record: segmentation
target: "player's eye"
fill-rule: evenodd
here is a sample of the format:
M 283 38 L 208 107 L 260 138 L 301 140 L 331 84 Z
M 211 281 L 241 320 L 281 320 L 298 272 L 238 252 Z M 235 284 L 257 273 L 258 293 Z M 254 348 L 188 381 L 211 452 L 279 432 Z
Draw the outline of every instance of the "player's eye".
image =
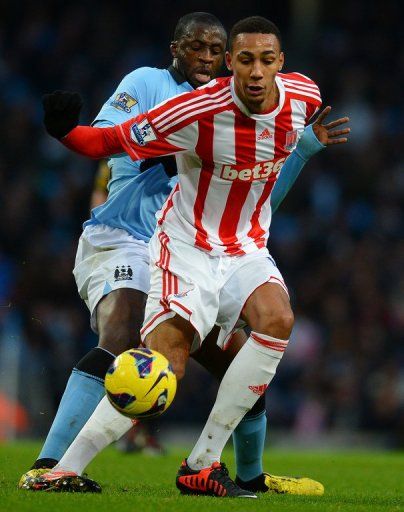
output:
M 217 55 L 221 53 L 222 51 L 220 47 L 212 47 L 211 51 L 212 51 L 213 54 Z
M 200 51 L 201 49 L 201 45 L 195 44 L 193 45 L 191 45 L 191 49 L 194 51 Z

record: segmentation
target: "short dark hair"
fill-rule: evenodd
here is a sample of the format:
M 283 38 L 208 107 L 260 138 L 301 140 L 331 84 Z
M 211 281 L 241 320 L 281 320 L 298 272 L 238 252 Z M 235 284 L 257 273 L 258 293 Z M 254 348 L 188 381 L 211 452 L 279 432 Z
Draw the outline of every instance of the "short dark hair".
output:
M 178 21 L 174 31 L 174 40 L 176 41 L 180 39 L 187 33 L 188 27 L 192 24 L 201 24 L 219 28 L 223 33 L 225 37 L 227 37 L 227 33 L 223 25 L 217 17 L 209 13 L 203 12 L 194 12 L 183 16 Z
M 232 28 L 230 32 L 229 41 L 229 47 L 231 51 L 233 43 L 236 36 L 242 33 L 255 33 L 270 34 L 274 34 L 277 38 L 281 47 L 282 47 L 282 43 L 280 30 L 274 23 L 267 19 L 263 17 L 259 16 L 252 16 L 243 19 L 237 22 Z

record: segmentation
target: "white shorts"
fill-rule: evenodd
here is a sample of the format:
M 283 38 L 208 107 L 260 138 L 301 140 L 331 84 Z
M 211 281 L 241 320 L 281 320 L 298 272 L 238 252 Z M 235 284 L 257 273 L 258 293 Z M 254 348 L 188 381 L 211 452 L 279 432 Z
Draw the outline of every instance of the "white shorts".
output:
M 161 322 L 177 314 L 186 319 L 193 325 L 198 334 L 191 350 L 196 350 L 215 324 L 221 328 L 217 344 L 225 350 L 233 332 L 246 324 L 239 319 L 242 310 L 248 298 L 258 287 L 267 282 L 277 283 L 288 293 L 283 278 L 274 261 L 265 247 L 254 253 L 240 256 L 213 256 L 178 239 L 172 240 L 158 228 L 149 243 L 151 263 L 151 285 L 146 306 L 145 319 L 141 332 L 142 340 Z
M 91 314 L 91 327 L 96 333 L 96 308 L 100 300 L 111 291 L 121 288 L 129 288 L 142 291 L 147 294 L 149 290 L 150 279 L 148 243 L 137 239 L 124 230 L 102 225 L 92 225 L 85 228 L 80 238 L 73 272 L 80 296 L 86 302 Z

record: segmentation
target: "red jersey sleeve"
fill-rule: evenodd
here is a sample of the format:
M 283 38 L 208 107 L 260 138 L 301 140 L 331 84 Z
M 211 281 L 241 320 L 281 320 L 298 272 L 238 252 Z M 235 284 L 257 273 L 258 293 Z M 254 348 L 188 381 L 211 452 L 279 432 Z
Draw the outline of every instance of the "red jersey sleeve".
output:
M 192 147 L 192 131 L 184 129 L 168 133 L 164 136 L 158 133 L 149 120 L 149 114 L 142 114 L 120 125 L 104 128 L 84 126 L 77 126 L 60 141 L 68 148 L 78 153 L 91 158 L 98 159 L 107 157 L 125 152 L 134 160 L 177 153 Z
M 121 153 L 124 151 L 121 143 L 117 135 L 115 127 L 101 128 L 86 126 L 77 126 L 61 139 L 61 142 L 68 148 L 80 154 L 91 158 L 98 159 L 104 158 L 112 155 Z
M 194 149 L 198 138 L 198 120 L 204 115 L 227 109 L 232 100 L 228 82 L 228 78 L 213 82 L 204 88 L 184 93 L 165 101 L 147 112 L 131 119 L 122 124 L 106 128 L 79 126 L 72 130 L 62 141 L 65 146 L 83 155 L 97 159 L 103 158 L 125 152 L 134 160 L 167 155 Z
M 178 153 L 194 147 L 192 133 L 190 130 L 184 130 L 184 126 L 180 129 L 163 134 L 158 131 L 154 125 L 152 119 L 153 117 L 151 113 L 147 113 L 130 120 L 116 127 L 117 131 L 117 136 L 125 152 L 134 160 L 166 155 Z

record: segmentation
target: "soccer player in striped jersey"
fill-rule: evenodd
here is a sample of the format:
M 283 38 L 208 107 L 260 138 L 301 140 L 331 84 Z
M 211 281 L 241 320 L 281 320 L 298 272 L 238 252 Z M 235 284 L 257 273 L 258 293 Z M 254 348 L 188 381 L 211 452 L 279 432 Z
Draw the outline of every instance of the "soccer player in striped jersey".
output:
M 220 463 L 220 454 L 232 431 L 264 392 L 272 378 L 287 344 L 293 322 L 287 290 L 282 277 L 266 248 L 271 214 L 270 194 L 285 161 L 295 146 L 307 122 L 321 103 L 318 87 L 311 80 L 297 73 L 282 75 L 278 74 L 283 64 L 279 31 L 270 21 L 254 16 L 233 26 L 227 62 L 235 77 L 215 80 L 201 90 L 183 94 L 115 128 L 76 127 L 62 139 L 65 145 L 83 154 L 97 158 L 126 150 L 133 159 L 176 153 L 180 185 L 175 187 L 160 213 L 157 231 L 151 241 L 152 272 L 151 287 L 142 334 L 146 344 L 166 355 L 172 363 L 178 377 L 182 377 L 189 353 L 196 349 L 216 322 L 221 328 L 218 345 L 228 349 L 234 331 L 247 322 L 252 330 L 250 337 L 228 368 L 220 386 L 217 400 L 203 432 L 191 455 L 180 468 L 176 483 L 182 492 L 223 496 L 253 497 L 229 479 L 225 465 Z M 60 137 L 70 130 L 57 134 L 54 129 L 56 113 L 52 106 L 59 98 L 50 96 L 46 104 L 48 132 Z M 327 144 L 346 142 L 346 138 L 337 138 L 349 130 L 332 130 L 347 119 L 327 124 Z M 79 111 L 68 97 L 69 123 L 75 126 Z M 244 488 L 258 484 L 239 480 Z M 195 347 L 194 338 L 200 340 Z
M 85 223 L 77 255 L 75 274 L 81 295 L 88 305 L 91 313 L 93 326 L 100 336 L 98 347 L 90 351 L 76 366 L 70 378 L 54 422 L 39 456 L 32 469 L 21 478 L 21 487 L 30 487 L 31 478 L 56 464 L 96 406 L 103 395 L 103 377 L 112 357 L 135 343 L 143 319 L 145 290 L 148 286 L 148 258 L 145 245 L 152 235 L 155 224 L 155 211 L 159 209 L 175 183 L 173 157 L 132 162 L 128 156 L 122 155 L 109 161 L 109 167 L 103 165 L 100 183 L 93 197 L 100 204 L 95 204 L 89 221 Z M 223 58 L 226 34 L 223 27 L 215 17 L 206 13 L 192 13 L 181 18 L 177 24 L 171 49 L 174 60 L 169 69 L 141 68 L 127 75 L 104 106 L 94 122 L 95 126 L 110 126 L 120 123 L 170 97 L 206 83 L 216 75 Z M 265 403 L 263 395 L 240 425 L 234 435 L 238 474 L 246 480 L 263 474 L 261 459 L 266 428 Z M 231 361 L 232 351 L 222 352 L 215 344 L 217 334 L 213 333 L 193 356 L 220 380 Z M 289 161 L 284 171 L 290 170 L 292 175 L 280 180 L 273 194 L 274 206 L 278 205 L 304 162 L 298 158 Z M 279 477 L 266 475 L 267 489 L 283 485 Z M 290 492 L 310 492 L 308 485 L 299 480 Z M 234 354 L 246 337 L 240 332 L 232 347 Z M 108 200 L 103 186 L 110 180 Z M 310 133 L 311 141 L 316 145 L 316 137 Z M 118 278 L 112 278 L 119 264 Z M 81 444 L 81 455 L 87 453 Z M 122 269 L 131 268 L 132 275 Z

